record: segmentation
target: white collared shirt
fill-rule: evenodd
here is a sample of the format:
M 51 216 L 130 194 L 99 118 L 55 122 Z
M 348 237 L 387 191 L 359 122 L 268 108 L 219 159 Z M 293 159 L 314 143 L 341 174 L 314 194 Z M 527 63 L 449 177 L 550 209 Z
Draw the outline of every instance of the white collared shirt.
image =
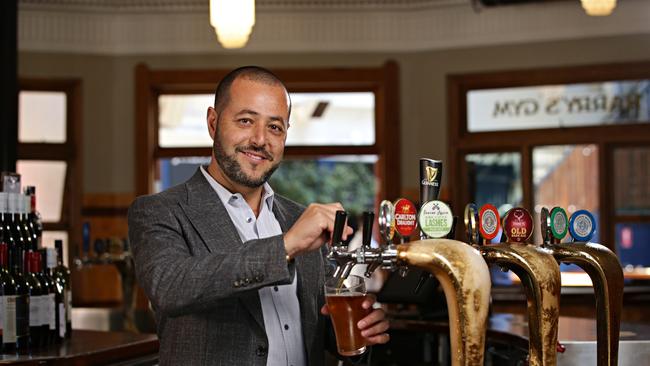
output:
M 262 308 L 265 329 L 268 341 L 268 346 L 267 366 L 285 365 L 290 366 L 306 366 L 306 361 L 300 316 L 300 310 L 297 292 L 297 271 L 291 284 L 265 287 L 258 290 Z M 233 194 L 215 180 L 204 168 L 200 167 L 201 171 L 209 183 L 216 192 L 224 205 L 244 245 L 251 240 L 265 238 L 282 234 L 282 230 L 272 210 L 274 197 L 274 192 L 268 183 L 264 183 L 262 199 L 260 205 L 259 214 L 256 218 L 254 213 L 240 193 Z

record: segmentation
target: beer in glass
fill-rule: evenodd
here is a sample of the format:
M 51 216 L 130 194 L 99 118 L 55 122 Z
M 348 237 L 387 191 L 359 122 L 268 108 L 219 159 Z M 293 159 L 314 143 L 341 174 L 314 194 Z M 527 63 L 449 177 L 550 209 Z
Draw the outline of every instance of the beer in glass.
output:
M 360 320 L 370 313 L 370 309 L 365 309 L 361 306 L 365 298 L 366 291 L 363 277 L 351 275 L 342 282 L 339 278 L 330 278 L 326 280 L 325 287 L 325 291 L 326 299 L 335 333 L 338 353 L 345 356 L 352 356 L 364 353 L 366 349 L 366 341 L 357 325 Z

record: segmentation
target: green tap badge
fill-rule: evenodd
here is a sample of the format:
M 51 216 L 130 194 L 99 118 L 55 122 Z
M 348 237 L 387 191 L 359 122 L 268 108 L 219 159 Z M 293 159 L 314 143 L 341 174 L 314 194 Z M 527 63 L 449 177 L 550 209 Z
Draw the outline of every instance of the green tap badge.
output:
M 448 205 L 441 201 L 433 200 L 424 204 L 421 209 L 418 217 L 418 221 L 422 232 L 431 238 L 442 238 L 448 235 L 451 230 L 453 223 L 453 216 L 451 210 Z

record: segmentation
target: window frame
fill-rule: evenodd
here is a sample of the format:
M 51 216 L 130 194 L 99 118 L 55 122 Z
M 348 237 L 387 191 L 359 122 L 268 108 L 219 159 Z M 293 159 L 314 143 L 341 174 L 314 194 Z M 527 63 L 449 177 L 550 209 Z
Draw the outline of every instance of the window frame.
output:
M 598 148 L 600 218 L 598 226 L 602 243 L 615 251 L 615 223 L 620 222 L 623 216 L 616 215 L 615 209 L 614 194 L 607 194 L 614 189 L 614 177 L 611 173 L 614 162 L 614 149 L 622 147 L 650 147 L 650 123 L 644 124 L 614 125 L 562 128 L 501 131 L 491 132 L 469 132 L 467 128 L 467 93 L 472 90 L 498 88 L 582 83 L 622 80 L 650 79 L 650 62 L 621 63 L 503 71 L 466 74 L 453 74 L 447 76 L 448 117 L 448 152 L 450 176 L 449 186 L 458 188 L 452 190 L 452 208 L 457 212 L 469 201 L 464 160 L 465 154 L 493 152 L 520 152 L 522 159 L 521 170 L 522 174 L 523 206 L 530 211 L 534 206 L 534 194 L 532 164 L 532 152 L 535 147 L 549 145 L 595 144 Z M 633 217 L 642 222 L 650 222 L 650 216 Z
M 62 200 L 62 209 L 60 221 L 56 222 L 43 222 L 43 231 L 68 231 L 68 264 L 70 262 L 78 242 L 77 238 L 81 238 L 81 207 L 83 182 L 82 169 L 82 84 L 81 79 L 60 79 L 21 77 L 19 81 L 19 91 L 39 91 L 62 92 L 66 94 L 66 139 L 64 143 L 22 143 L 17 140 L 17 160 L 65 161 L 67 166 Z
M 399 96 L 398 67 L 396 62 L 390 60 L 381 67 L 369 68 L 341 68 L 271 69 L 285 84 L 290 92 L 373 92 L 375 96 L 375 144 L 362 146 L 346 145 L 314 146 L 285 146 L 285 157 L 319 157 L 335 155 L 376 155 L 378 159 L 376 165 L 376 175 L 381 183 L 378 186 L 378 197 L 396 199 L 400 193 L 400 181 Z M 208 156 L 212 153 L 209 147 L 163 148 L 158 146 L 158 96 L 162 94 L 187 94 L 206 93 L 213 94 L 217 83 L 231 70 L 227 69 L 201 70 L 153 70 L 144 64 L 138 64 L 135 70 L 136 95 L 135 122 L 135 149 L 136 153 L 135 178 L 136 195 L 140 195 L 152 193 L 155 179 L 156 160 L 160 158 L 183 156 Z

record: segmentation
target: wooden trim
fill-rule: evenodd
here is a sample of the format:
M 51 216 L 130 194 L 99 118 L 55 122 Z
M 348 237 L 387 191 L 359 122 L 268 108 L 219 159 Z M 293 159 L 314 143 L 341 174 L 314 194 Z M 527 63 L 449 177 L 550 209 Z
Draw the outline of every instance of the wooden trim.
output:
M 81 200 L 83 185 L 82 139 L 83 134 L 82 91 L 82 83 L 80 79 L 55 79 L 33 78 L 26 77 L 19 80 L 19 90 L 54 91 L 60 91 L 66 93 L 66 142 L 61 144 L 18 143 L 18 155 L 20 159 L 39 160 L 57 160 L 66 161 L 67 165 L 64 189 L 61 221 L 57 223 L 44 223 L 44 229 L 49 230 L 67 230 L 69 237 L 68 263 L 72 263 L 72 258 L 77 241 L 73 238 L 81 237 Z
M 376 143 L 371 146 L 286 146 L 284 156 L 297 156 L 302 157 L 335 155 L 339 154 L 354 155 L 378 155 L 377 170 L 381 183 L 378 197 L 397 198 L 400 192 L 401 174 L 399 167 L 400 158 L 399 121 L 399 70 L 396 62 L 390 61 L 383 66 L 375 68 L 328 68 L 306 69 L 273 69 L 274 73 L 282 80 L 291 92 L 337 92 L 370 91 L 375 93 L 375 123 Z M 157 97 L 162 94 L 171 93 L 183 94 L 198 93 L 214 93 L 215 86 L 231 70 L 150 70 L 146 65 L 140 64 L 135 69 L 136 94 L 135 99 L 136 104 L 135 149 L 137 158 L 135 175 L 137 195 L 149 194 L 153 185 L 156 159 L 162 157 L 185 156 L 209 156 L 211 152 L 210 147 L 186 148 L 161 148 L 157 146 Z
M 650 223 L 650 215 L 614 215 L 612 221 L 615 223 L 628 223 L 626 222 L 635 223 Z

